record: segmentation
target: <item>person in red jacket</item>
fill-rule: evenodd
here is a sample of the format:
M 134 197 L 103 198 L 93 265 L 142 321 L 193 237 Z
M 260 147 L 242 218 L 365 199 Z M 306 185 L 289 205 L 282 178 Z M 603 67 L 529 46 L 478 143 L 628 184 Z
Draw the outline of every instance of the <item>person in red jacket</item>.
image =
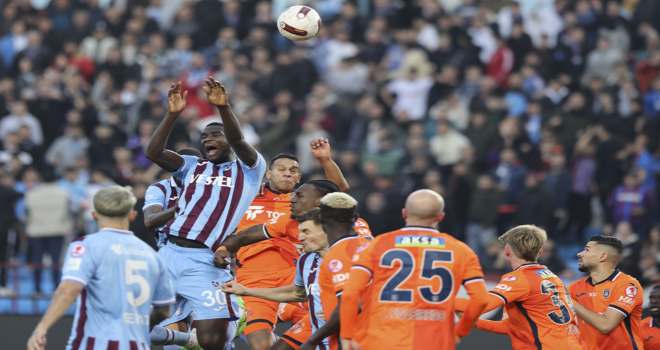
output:
M 505 88 L 507 84 L 507 76 L 512 70 L 514 62 L 514 56 L 512 50 L 506 46 L 506 44 L 503 38 L 499 36 L 496 36 L 497 49 L 487 66 L 487 75 L 492 76 L 496 81 L 499 87 Z

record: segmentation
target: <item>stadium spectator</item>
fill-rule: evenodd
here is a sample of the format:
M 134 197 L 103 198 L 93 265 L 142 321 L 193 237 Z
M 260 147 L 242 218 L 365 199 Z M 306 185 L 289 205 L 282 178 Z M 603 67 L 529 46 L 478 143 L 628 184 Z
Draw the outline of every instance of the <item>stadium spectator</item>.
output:
M 478 177 L 477 182 L 477 186 L 471 197 L 466 230 L 466 243 L 480 256 L 485 255 L 486 245 L 497 236 L 497 226 L 498 208 L 501 202 L 502 194 L 493 182 L 493 178 L 490 175 L 484 174 Z
M 56 139 L 46 154 L 46 159 L 48 163 L 56 169 L 56 174 L 60 176 L 63 175 L 65 169 L 73 167 L 77 159 L 85 155 L 90 144 L 89 140 L 85 137 L 84 132 L 81 126 L 73 124 L 66 127 L 65 135 Z

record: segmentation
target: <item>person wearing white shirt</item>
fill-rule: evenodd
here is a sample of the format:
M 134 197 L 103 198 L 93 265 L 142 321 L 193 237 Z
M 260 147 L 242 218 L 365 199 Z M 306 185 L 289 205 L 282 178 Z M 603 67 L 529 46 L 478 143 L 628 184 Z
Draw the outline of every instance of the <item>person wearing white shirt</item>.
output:
M 429 77 L 418 78 L 417 69 L 411 69 L 406 78 L 395 79 L 388 83 L 382 91 L 383 96 L 386 101 L 392 101 L 391 94 L 395 94 L 396 98 L 393 103 L 392 108 L 392 115 L 396 117 L 406 112 L 409 121 L 421 120 L 426 115 L 428 94 L 434 83 L 433 78 Z

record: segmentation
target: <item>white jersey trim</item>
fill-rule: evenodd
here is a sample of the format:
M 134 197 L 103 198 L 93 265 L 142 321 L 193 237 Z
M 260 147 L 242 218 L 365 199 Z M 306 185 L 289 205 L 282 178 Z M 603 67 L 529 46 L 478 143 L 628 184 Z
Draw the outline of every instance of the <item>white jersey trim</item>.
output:
M 618 278 L 621 273 L 620 271 L 618 274 L 617 272 L 617 275 L 611 280 L 614 281 Z
M 484 282 L 485 284 L 485 280 L 482 278 L 476 278 L 478 279 L 473 279 L 468 281 L 462 284 L 465 285 L 466 285 L 477 282 Z
M 174 298 L 170 298 L 172 299 L 164 300 L 156 300 L 152 301 L 152 305 L 159 306 L 165 306 L 173 304 L 177 300 Z
M 107 231 L 119 233 L 126 234 L 134 235 L 134 233 L 132 231 L 116 229 L 114 228 L 103 228 L 98 231 L 101 232 Z
M 82 285 L 84 288 L 87 284 L 87 281 L 86 281 L 83 279 L 77 277 L 71 276 L 66 276 L 62 277 L 63 282 L 65 280 L 75 282 Z
M 355 265 L 350 268 L 352 269 L 359 269 L 366 272 L 371 276 L 373 276 L 372 270 L 371 272 L 368 268 L 362 266 L 356 265 Z
M 158 206 L 162 208 L 163 206 L 163 204 L 159 203 L 153 203 L 143 206 L 142 210 L 144 211 L 146 209 L 154 206 Z
M 626 317 L 630 316 L 624 312 L 623 311 L 618 309 L 611 306 L 608 306 L 608 308 L 613 309 L 621 313 Z

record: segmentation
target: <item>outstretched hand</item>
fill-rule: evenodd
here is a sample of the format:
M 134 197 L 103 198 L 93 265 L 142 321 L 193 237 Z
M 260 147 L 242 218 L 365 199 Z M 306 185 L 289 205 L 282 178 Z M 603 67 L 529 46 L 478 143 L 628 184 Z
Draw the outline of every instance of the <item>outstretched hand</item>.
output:
M 222 84 L 217 81 L 212 77 L 210 77 L 204 81 L 208 85 L 203 87 L 203 88 L 207 95 L 207 97 L 210 103 L 216 106 L 228 106 L 228 101 L 226 93 L 225 88 Z
M 322 160 L 326 160 L 331 158 L 331 149 L 328 140 L 329 139 L 317 138 L 310 141 L 311 152 L 317 160 L 321 161 Z
M 185 109 L 187 100 L 188 91 L 185 91 L 181 96 L 181 83 L 180 81 L 171 85 L 168 94 L 168 109 L 170 113 L 181 113 Z

